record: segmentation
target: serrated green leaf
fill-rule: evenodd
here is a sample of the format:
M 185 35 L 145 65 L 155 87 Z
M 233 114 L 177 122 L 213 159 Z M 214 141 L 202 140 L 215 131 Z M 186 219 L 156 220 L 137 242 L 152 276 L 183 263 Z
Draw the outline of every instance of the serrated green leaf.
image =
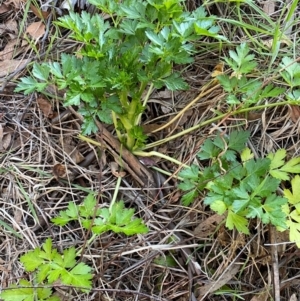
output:
M 67 272 L 68 271 L 64 271 L 61 276 L 61 280 L 63 284 L 75 286 L 79 288 L 84 292 L 86 292 L 90 290 L 92 285 L 91 278 L 92 280 L 91 268 L 87 265 L 81 262 L 77 265 L 71 270 Z
M 202 146 L 200 152 L 196 155 L 200 158 L 198 159 L 204 160 L 208 159 L 215 158 L 219 155 L 222 150 L 217 147 L 214 145 L 212 140 L 210 139 L 206 139 Z
M 213 201 L 210 205 L 211 210 L 215 211 L 217 214 L 221 215 L 225 213 L 227 209 L 227 208 L 226 204 L 223 201 L 219 200 L 215 200 L 217 201 Z
M 48 65 L 49 64 L 43 63 L 45 64 L 40 64 L 34 63 L 33 66 L 32 72 L 33 76 L 41 80 L 46 81 L 47 81 L 48 77 L 49 77 L 49 73 L 50 69 Z
M 33 92 L 37 89 L 40 90 L 38 87 L 42 85 L 45 89 L 47 85 L 48 84 L 43 83 L 43 84 L 38 83 L 36 80 L 31 77 L 25 77 L 21 78 L 21 83 L 20 81 L 14 91 L 17 92 L 24 92 L 25 95 L 29 94 Z
M 156 34 L 152 31 L 145 31 L 145 33 L 149 40 L 155 44 L 159 46 L 163 45 L 164 41 L 162 37 L 162 36 Z
M 281 207 L 287 203 L 287 199 L 280 197 L 275 194 L 270 194 L 267 198 L 264 204 L 263 203 L 263 208 L 265 212 L 262 217 L 262 221 L 265 225 L 270 223 L 275 226 L 281 227 L 282 228 L 286 228 L 286 215 L 283 211 Z
M 245 234 L 249 234 L 250 233 L 248 227 L 248 220 L 245 218 L 237 214 L 230 210 L 228 211 L 228 215 L 226 219 L 226 227 L 231 230 L 233 230 L 233 228 L 235 228 L 240 232 Z
M 146 226 L 141 219 L 135 218 L 126 225 L 121 226 L 110 224 L 108 225 L 109 229 L 110 229 L 116 233 L 123 233 L 129 236 L 131 235 L 148 233 L 149 229 Z
M 182 196 L 182 203 L 184 206 L 188 206 L 197 198 L 199 194 L 197 189 L 195 189 L 191 190 L 191 191 L 187 193 Z
M 52 242 L 51 238 L 47 238 L 45 242 L 42 244 L 42 248 L 45 252 L 45 259 L 52 260 L 53 258 L 52 246 Z
M 40 248 L 36 248 L 33 250 L 28 252 L 20 257 L 20 261 L 24 266 L 26 270 L 26 271 L 31 272 L 38 268 L 38 267 L 44 263 L 44 260 L 41 258 L 39 256 L 41 252 L 41 250 Z
M 79 207 L 80 216 L 87 218 L 89 217 L 93 217 L 96 209 L 96 205 L 97 201 L 93 193 L 90 193 L 84 200 L 83 205 Z M 74 208 L 72 214 L 74 214 L 76 209 L 77 208 Z
M 268 158 L 271 160 L 270 167 L 271 170 L 276 169 L 280 167 L 285 164 L 286 151 L 285 149 L 280 149 L 275 152 L 277 153 L 269 153 L 267 157 Z
M 63 255 L 63 267 L 66 268 L 73 268 L 75 266 L 76 262 L 76 251 L 74 247 L 71 247 L 71 248 L 64 250 Z
M 289 219 L 294 221 L 300 224 L 300 215 L 298 211 L 297 210 L 293 210 L 289 215 Z
M 60 279 L 61 275 L 67 271 L 63 268 L 57 265 L 55 265 L 55 269 L 51 269 L 48 273 L 47 279 L 50 284 L 51 284 Z
M 179 172 L 179 176 L 182 178 L 191 180 L 196 181 L 198 179 L 199 175 L 199 167 L 197 165 L 193 164 L 189 167 L 191 168 L 185 168 L 183 169 Z
M 59 214 L 61 214 L 57 217 L 51 219 L 51 221 L 57 225 L 63 226 L 67 224 L 70 221 L 79 219 L 78 218 L 78 209 L 76 205 L 72 202 L 69 202 L 68 205 L 68 209 L 64 211 L 60 211 Z
M 39 266 L 38 271 L 36 275 L 37 282 L 39 283 L 43 283 L 43 281 L 47 278 L 48 274 L 51 269 L 51 266 L 49 264 L 43 263 L 43 264 Z
M 261 196 L 262 197 L 266 197 L 270 195 L 277 190 L 281 181 L 277 179 L 272 177 L 266 176 L 262 181 L 260 178 L 260 184 L 258 184 L 256 188 L 254 186 L 252 196 L 257 195 Z
M 298 175 L 296 175 L 291 181 L 292 191 L 291 191 L 288 189 L 284 189 L 284 196 L 288 199 L 289 203 L 294 205 L 300 202 L 300 176 Z
M 295 242 L 298 248 L 300 248 L 300 223 L 296 223 L 290 220 L 291 221 L 287 221 L 287 225 L 289 229 L 289 238 L 291 242 Z
M 237 85 L 238 83 L 238 79 L 235 77 L 230 78 L 228 75 L 224 74 L 220 75 L 218 75 L 217 78 L 219 82 L 223 88 L 226 92 L 232 92 Z
M 245 145 L 249 138 L 250 134 L 250 132 L 248 131 L 234 131 L 230 133 L 228 141 L 228 148 L 232 149 L 238 152 L 241 152 L 245 147 Z
M 235 51 L 230 50 L 229 52 L 230 58 L 225 58 L 225 60 L 229 66 L 233 69 L 237 78 L 238 78 L 243 74 L 247 74 L 251 72 L 256 66 L 257 64 L 254 60 L 254 55 L 248 54 L 250 50 L 247 44 L 248 43 L 242 43 L 237 47 Z
M 241 153 L 241 158 L 243 162 L 245 162 L 255 157 L 254 156 L 254 155 L 249 148 L 245 148 Z
M 182 90 L 187 90 L 189 87 L 189 85 L 181 78 L 179 73 L 172 73 L 171 75 L 167 77 L 162 79 L 162 81 L 166 86 L 169 90 L 173 91 Z
M 270 170 L 270 174 L 275 178 L 277 179 L 286 181 L 289 180 L 289 176 L 287 172 L 282 171 L 279 169 L 277 170 Z
M 10 286 L 7 290 L 3 290 L 0 295 L 0 298 L 4 300 L 5 301 L 34 301 L 34 290 L 31 283 L 28 281 L 24 280 L 20 280 L 19 287 L 14 286 Z
M 60 211 L 60 216 L 56 217 L 51 219 L 51 223 L 52 222 L 56 225 L 63 226 L 67 224 L 69 222 L 75 219 L 71 217 L 65 212 L 67 211 Z
M 196 183 L 186 179 L 186 180 L 178 185 L 178 188 L 184 191 L 188 191 L 194 188 L 195 188 L 196 184 Z
M 296 157 L 289 160 L 286 164 L 282 166 L 281 170 L 285 172 L 292 173 L 300 173 L 300 157 Z

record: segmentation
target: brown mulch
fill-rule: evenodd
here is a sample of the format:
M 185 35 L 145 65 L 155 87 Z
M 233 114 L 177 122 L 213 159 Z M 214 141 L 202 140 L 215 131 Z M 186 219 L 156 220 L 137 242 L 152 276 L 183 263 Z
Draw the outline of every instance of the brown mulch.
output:
M 14 92 L 16 80 L 26 75 L 29 62 L 57 58 L 61 52 L 72 52 L 77 46 L 65 37 L 56 39 L 53 45 L 49 46 L 51 35 L 51 21 L 41 28 L 41 20 L 31 7 L 25 21 L 23 32 L 19 36 L 26 5 L 20 0 L 0 1 L 0 203 L 0 286 L 2 290 L 24 277 L 28 277 L 18 259 L 25 252 L 41 245 L 50 236 L 60 250 L 71 246 L 82 247 L 89 237 L 76 223 L 62 228 L 53 225 L 49 220 L 72 201 L 79 205 L 89 192 L 97 192 L 99 204 L 108 205 L 114 192 L 117 178 L 112 170 L 115 162 L 119 164 L 122 152 L 122 164 L 126 173 L 122 180 L 118 198 L 124 200 L 127 206 L 135 208 L 138 216 L 142 218 L 150 229 L 148 234 L 129 237 L 108 232 L 98 237 L 92 245 L 86 246 L 83 260 L 93 268 L 93 289 L 90 294 L 77 294 L 70 289 L 55 287 L 60 298 L 82 300 L 231 300 L 234 294 L 245 300 L 271 300 L 274 269 L 279 273 L 282 300 L 292 300 L 292 296 L 299 292 L 299 251 L 293 244 L 289 244 L 285 233 L 276 234 L 272 228 L 253 224 L 250 237 L 226 229 L 221 223 L 221 219 L 204 206 L 200 196 L 190 207 L 183 207 L 180 201 L 181 194 L 176 178 L 161 174 L 150 166 L 154 161 L 154 166 L 176 176 L 181 167 L 156 157 L 149 164 L 120 147 L 111 127 L 98 123 L 99 133 L 90 137 L 96 144 L 79 139 L 81 119 L 74 108 L 64 108 L 58 99 L 47 99 L 36 93 L 26 96 Z M 228 132 L 232 128 L 248 128 L 251 132 L 250 147 L 259 156 L 284 147 L 291 156 L 299 155 L 299 120 L 296 108 L 278 107 L 258 113 L 247 119 L 230 116 L 223 122 L 204 126 L 182 137 L 158 146 L 154 149 L 187 164 L 197 163 L 196 155 L 204 140 L 219 131 Z M 210 75 L 220 59 L 220 53 L 206 52 L 200 48 L 194 63 L 184 70 L 184 76 L 191 86 L 188 92 L 155 91 L 151 96 L 145 116 L 144 126 L 149 135 L 149 143 L 174 135 L 203 122 L 214 116 L 214 110 L 226 111 L 223 91 L 217 86 L 209 93 L 200 99 L 175 122 L 152 135 L 153 125 L 167 123 L 198 96 L 203 86 L 210 80 Z M 23 33 L 29 37 L 35 48 L 24 39 L 20 42 Z M 161 264 L 165 258 L 173 262 L 172 267 Z M 63 1 L 54 1 L 57 14 Z M 199 4 L 189 1 L 191 8 Z M 275 254 L 279 261 L 274 266 Z M 82 9 L 87 9 L 82 0 Z M 210 8 L 216 13 L 221 10 Z

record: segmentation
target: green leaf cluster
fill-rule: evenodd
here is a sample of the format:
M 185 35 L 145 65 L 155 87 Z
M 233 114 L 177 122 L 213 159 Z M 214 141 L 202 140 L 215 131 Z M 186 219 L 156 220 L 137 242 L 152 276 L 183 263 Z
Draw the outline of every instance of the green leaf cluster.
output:
M 46 282 L 48 284 L 53 284 L 54 282 L 59 280 L 63 285 L 71 285 L 81 289 L 83 291 L 89 291 L 91 288 L 91 281 L 92 277 L 91 273 L 91 268 L 87 265 L 81 262 L 77 265 L 75 247 L 72 247 L 63 251 L 63 254 L 59 254 L 58 250 L 53 248 L 52 241 L 49 237 L 42 246 L 42 248 L 36 248 L 22 256 L 21 255 L 20 261 L 24 266 L 26 271 L 31 272 L 36 272 L 36 281 L 41 284 Z
M 110 208 L 96 208 L 96 200 L 93 194 L 89 194 L 85 199 L 82 205 L 75 205 L 72 201 L 68 205 L 68 209 L 64 211 L 60 211 L 59 215 L 51 220 L 55 225 L 63 226 L 72 221 L 79 221 L 84 229 L 91 229 L 94 234 L 100 234 L 110 230 L 116 233 L 122 233 L 129 235 L 147 233 L 148 229 L 140 218 L 134 218 L 134 209 L 126 209 L 123 201 L 114 203 Z
M 66 89 L 66 98 L 64 102 L 66 106 L 73 105 L 80 106 L 80 113 L 84 116 L 83 131 L 85 135 L 98 131 L 94 121 L 98 119 L 106 123 L 114 122 L 119 138 L 130 149 L 136 149 L 145 143 L 145 136 L 137 130 L 131 130 L 139 125 L 140 115 L 144 110 L 142 98 L 145 91 L 151 87 L 159 88 L 166 87 L 171 90 L 180 90 L 187 89 L 188 85 L 182 78 L 179 72 L 173 70 L 174 64 L 187 64 L 192 62 L 195 49 L 193 42 L 207 36 L 220 40 L 224 39 L 218 32 L 218 27 L 214 25 L 216 19 L 212 16 L 207 16 L 205 9 L 201 7 L 192 12 L 185 12 L 183 0 L 125 0 L 120 3 L 108 0 L 89 0 L 111 18 L 107 21 L 99 14 L 92 15 L 84 11 L 80 15 L 73 12 L 59 19 L 55 24 L 71 31 L 71 38 L 82 43 L 82 47 L 76 55 L 62 54 L 60 62 L 34 63 L 31 77 L 23 77 L 15 90 L 22 91 L 26 94 L 36 91 L 43 92 L 48 85 L 53 84 L 60 90 Z
M 300 88 L 299 90 L 300 82 L 300 64 L 295 60 L 289 57 L 284 57 L 281 62 L 280 67 L 280 73 L 282 77 L 289 86 L 290 86 L 291 90 L 286 93 L 286 96 L 288 100 L 289 100 L 291 104 L 299 105 L 300 97 Z
M 183 196 L 183 205 L 188 205 L 198 196 L 201 191 L 205 191 L 204 204 L 209 205 L 211 209 L 221 215 L 226 213 L 226 226 L 230 229 L 235 228 L 242 233 L 249 234 L 248 223 L 250 219 L 257 218 L 264 224 L 271 224 L 282 230 L 290 228 L 290 241 L 297 241 L 300 247 L 300 217 L 300 210 L 298 194 L 300 177 L 296 176 L 291 182 L 293 191 L 285 190 L 283 196 L 278 195 L 277 191 L 282 181 L 288 181 L 291 174 L 300 173 L 300 158 L 293 158 L 286 161 L 286 151 L 280 148 L 275 154 L 271 153 L 265 158 L 255 159 L 249 148 L 245 148 L 245 144 L 249 136 L 248 132 L 240 132 L 233 132 L 227 137 L 218 135 L 213 139 L 206 140 L 198 154 L 200 161 L 209 160 L 209 166 L 200 171 L 199 167 L 194 165 L 183 170 L 179 175 L 185 180 L 178 186 L 183 190 L 188 192 Z
M 60 301 L 59 297 L 55 296 L 51 287 L 58 282 L 64 285 L 72 286 L 76 291 L 89 292 L 92 286 L 92 268 L 82 262 L 77 263 L 77 253 L 74 246 L 64 250 L 61 255 L 57 249 L 53 248 L 52 241 L 49 237 L 43 245 L 32 250 L 21 256 L 20 261 L 24 266 L 26 272 L 34 273 L 32 282 L 25 280 L 20 280 L 18 285 L 14 284 L 0 294 L 0 297 L 5 301 L 32 301 L 36 300 L 41 301 Z M 148 229 L 140 218 L 134 218 L 134 209 L 126 209 L 123 201 L 113 203 L 109 208 L 97 208 L 97 203 L 93 194 L 89 194 L 81 205 L 75 205 L 72 201 L 68 205 L 68 209 L 60 212 L 58 216 L 51 220 L 56 225 L 63 226 L 72 221 L 79 221 L 84 229 L 92 230 L 94 238 L 95 236 L 110 230 L 116 233 L 123 233 L 127 235 L 132 235 L 140 233 L 147 233 Z
M 300 176 L 296 175 L 291 181 L 291 190 L 289 189 L 284 189 L 284 195 L 285 197 L 288 201 L 288 205 L 285 206 L 284 209 L 285 212 L 288 216 L 287 226 L 289 227 L 289 238 L 291 242 L 295 242 L 299 249 L 300 247 Z
M 281 94 L 285 91 L 284 89 L 270 84 L 263 86 L 263 82 L 255 78 L 250 78 L 247 76 L 254 71 L 257 65 L 254 54 L 250 54 L 250 50 L 247 43 L 243 43 L 236 47 L 236 51 L 230 50 L 228 58 L 225 58 L 225 62 L 233 71 L 231 75 L 224 74 L 217 76 L 219 82 L 223 88 L 228 94 L 226 100 L 229 105 L 236 105 L 243 104 L 243 107 L 248 107 L 264 99 L 277 96 Z
M 197 156 L 200 160 L 210 160 L 211 162 L 210 166 L 204 168 L 201 172 L 197 165 L 193 165 L 189 168 L 183 169 L 178 175 L 185 180 L 179 184 L 179 188 L 187 192 L 183 195 L 182 200 L 185 206 L 189 205 L 198 197 L 200 192 L 204 190 L 207 185 L 212 179 L 217 178 L 223 175 L 224 171 L 228 169 L 237 162 L 237 154 L 243 150 L 250 134 L 248 131 L 242 132 L 244 131 L 238 132 L 234 131 L 228 136 L 226 136 L 219 134 L 213 139 L 207 139 L 203 144 Z
M 24 279 L 19 280 L 19 285 L 12 285 L 6 290 L 2 292 L 1 291 L 0 298 L 6 301 L 37 301 L 35 300 L 44 301 L 60 301 L 59 297 L 54 295 L 53 296 L 53 292 L 51 288 L 39 287 L 36 288 L 32 286 L 32 283 Z
M 92 285 L 91 281 L 92 279 L 91 268 L 82 262 L 77 263 L 76 256 L 77 258 L 75 247 L 63 250 L 63 254 L 60 254 L 57 249 L 53 248 L 52 241 L 49 237 L 43 245 L 32 250 L 21 256 L 20 261 L 23 265 L 26 272 L 34 273 L 34 283 L 28 281 L 23 279 L 16 285 L 11 286 L 0 294 L 0 298 L 6 301 L 32 301 L 36 300 L 59 301 L 59 297 L 54 295 L 52 289 L 46 286 L 53 285 L 54 282 L 58 281 L 63 285 L 74 286 L 76 290 L 80 290 L 83 292 L 89 292 Z

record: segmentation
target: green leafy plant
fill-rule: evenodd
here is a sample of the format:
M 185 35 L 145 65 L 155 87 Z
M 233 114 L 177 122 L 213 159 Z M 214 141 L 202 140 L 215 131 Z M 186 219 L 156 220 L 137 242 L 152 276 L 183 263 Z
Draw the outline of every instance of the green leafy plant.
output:
M 192 42 L 198 40 L 202 37 L 211 37 L 221 40 L 225 38 L 218 34 L 218 27 L 214 25 L 215 18 L 207 15 L 204 8 L 200 7 L 192 12 L 185 12 L 184 7 L 181 0 L 127 0 L 120 2 L 108 0 L 88 0 L 111 18 L 106 21 L 98 14 L 91 15 L 83 11 L 81 15 L 71 12 L 69 16 L 60 17 L 56 24 L 71 31 L 70 37 L 83 44 L 76 55 L 62 54 L 60 62 L 34 63 L 31 77 L 22 78 L 15 91 L 22 91 L 26 94 L 36 91 L 43 93 L 48 85 L 53 84 L 60 90 L 66 89 L 66 97 L 64 102 L 66 106 L 74 105 L 79 107 L 79 112 L 84 116 L 83 131 L 84 135 L 98 131 L 94 120 L 98 119 L 106 123 L 114 123 L 119 139 L 131 150 L 137 149 L 144 144 L 146 138 L 139 124 L 148 98 L 153 89 L 165 87 L 171 90 L 178 90 L 187 89 L 188 85 L 181 77 L 179 72 L 173 70 L 174 65 L 191 63 L 195 48 Z
M 71 286 L 78 291 L 89 292 L 92 286 L 92 268 L 82 262 L 77 263 L 76 258 L 80 253 L 73 248 L 65 249 L 61 255 L 52 245 L 52 241 L 49 237 L 42 246 L 42 248 L 38 247 L 20 257 L 20 261 L 23 265 L 26 272 L 32 273 L 32 282 L 22 279 L 20 280 L 18 285 L 14 284 L 0 294 L 0 297 L 5 301 L 32 301 L 36 300 L 59 301 L 59 297 L 53 294 L 52 286 L 56 283 Z M 123 201 L 117 202 L 112 201 L 109 208 L 97 208 L 97 203 L 93 194 L 89 194 L 84 200 L 81 205 L 75 205 L 72 201 L 68 205 L 68 209 L 64 211 L 60 211 L 59 215 L 51 220 L 56 225 L 63 226 L 72 221 L 78 221 L 84 229 L 92 230 L 93 236 L 89 241 L 90 244 L 96 236 L 110 230 L 116 233 L 122 233 L 129 235 L 147 233 L 148 229 L 141 219 L 133 217 L 134 213 L 134 209 L 126 209 Z
M 91 278 L 92 280 L 91 268 L 87 265 L 81 262 L 77 264 L 76 257 L 77 257 L 75 247 L 64 250 L 62 256 L 52 245 L 52 241 L 49 237 L 42 246 L 42 248 L 36 248 L 33 250 L 28 252 L 20 258 L 21 263 L 23 264 L 26 272 L 33 273 L 33 283 L 26 280 L 20 280 L 19 285 L 12 285 L 9 289 L 2 292 L 0 296 L 6 301 L 16 300 L 20 301 L 39 300 L 48 300 L 52 301 L 61 300 L 56 296 L 51 294 L 54 292 L 48 286 L 53 284 L 58 281 L 63 285 L 71 285 L 84 292 L 88 292 L 91 288 Z
M 280 73 L 282 77 L 285 81 L 290 87 L 290 92 L 289 90 L 286 94 L 287 99 L 289 100 L 291 104 L 299 104 L 300 98 L 300 88 L 299 90 L 300 82 L 300 64 L 294 60 L 288 57 L 284 57 L 280 65 L 281 69 Z
M 231 75 L 224 74 L 217 76 L 220 83 L 224 90 L 228 93 L 226 101 L 231 105 L 241 105 L 245 108 L 257 104 L 264 99 L 277 96 L 283 93 L 285 89 L 269 84 L 264 86 L 262 81 L 256 78 L 250 78 L 247 76 L 253 72 L 257 66 L 254 55 L 249 53 L 251 52 L 247 43 L 243 43 L 236 47 L 236 51 L 230 50 L 229 53 L 229 58 L 225 58 L 225 62 L 233 71 Z
M 57 225 L 62 226 L 66 225 L 69 221 L 79 221 L 83 228 L 87 229 L 91 229 L 94 234 L 100 234 L 110 230 L 116 233 L 122 233 L 129 235 L 147 233 L 148 229 L 140 218 L 133 218 L 134 213 L 134 209 L 128 209 L 124 208 L 124 202 L 122 201 L 114 203 L 108 208 L 96 208 L 96 200 L 93 194 L 89 194 L 85 199 L 82 205 L 75 205 L 72 201 L 68 205 L 68 209 L 60 212 L 59 216 L 52 219 L 52 222 Z
M 298 192 L 297 185 L 300 179 L 297 175 L 291 182 L 293 193 L 286 189 L 283 196 L 278 195 L 278 190 L 282 181 L 290 181 L 290 174 L 300 173 L 300 158 L 292 158 L 286 162 L 286 150 L 280 149 L 275 154 L 271 153 L 265 158 L 255 159 L 249 148 L 244 148 L 250 132 L 232 132 L 228 137 L 220 134 L 213 139 L 206 140 L 198 154 L 198 159 L 210 162 L 209 166 L 200 171 L 199 167 L 195 165 L 185 169 L 178 175 L 185 179 L 178 187 L 187 192 L 183 197 L 183 205 L 188 205 L 198 196 L 201 191 L 205 191 L 204 204 L 209 205 L 211 209 L 221 215 L 226 214 L 226 226 L 230 229 L 235 228 L 242 233 L 249 234 L 248 221 L 257 217 L 263 224 L 272 224 L 280 230 L 289 228 L 292 242 L 300 238 L 298 219 L 299 202 L 297 198 Z

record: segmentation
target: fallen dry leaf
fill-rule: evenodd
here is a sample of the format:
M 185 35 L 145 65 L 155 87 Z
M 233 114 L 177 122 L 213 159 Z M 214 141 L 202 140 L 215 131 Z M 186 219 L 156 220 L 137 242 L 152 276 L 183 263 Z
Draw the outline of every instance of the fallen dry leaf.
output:
M 11 143 L 11 139 L 12 139 L 11 133 L 6 133 L 8 134 L 4 134 L 4 135 L 1 142 L 0 143 L 0 151 L 3 150 L 7 150 L 9 147 Z
M 275 11 L 275 1 L 273 0 L 267 0 L 262 3 L 264 3 L 263 6 L 263 10 L 268 16 L 272 15 Z
M 8 6 L 4 4 L 1 4 L 0 7 L 0 14 L 3 14 L 9 11 L 10 10 Z
M 38 21 L 31 24 L 27 27 L 26 32 L 27 33 L 34 39 L 37 40 L 41 38 L 45 33 L 45 25 L 42 21 Z
M 17 20 L 9 19 L 6 23 L 2 24 L 0 24 L 0 35 L 7 34 L 10 36 L 11 39 L 17 38 L 16 37 L 18 33 L 18 25 L 16 21 Z
M 53 116 L 53 112 L 51 103 L 47 100 L 41 97 L 37 99 L 38 106 L 39 108 L 42 112 L 44 116 L 48 118 L 52 118 Z
M 289 301 L 297 301 L 298 300 L 296 294 L 294 294 L 290 297 Z
M 80 153 L 75 145 L 75 144 L 71 137 L 63 137 L 59 139 L 62 146 L 64 152 L 70 156 L 73 161 L 77 164 L 78 164 L 84 160 L 85 159 L 83 155 Z
M 249 112 L 247 116 L 247 120 L 250 121 L 257 120 L 262 118 L 262 114 L 260 113 L 255 113 Z
M 13 59 L 15 47 L 17 45 L 18 41 L 17 39 L 13 39 L 15 40 L 10 40 L 6 46 L 5 47 L 3 51 L 0 51 L 0 60 L 9 60 Z
M 35 15 L 39 18 L 43 20 L 48 19 L 46 18 L 50 15 L 50 11 L 43 11 L 35 6 L 31 3 L 30 6 L 30 8 Z
M 13 226 L 14 230 L 18 230 L 18 226 L 16 225 L 21 225 L 22 223 L 22 219 L 23 215 L 22 210 L 18 209 L 15 209 L 14 212 L 14 219 L 15 223 L 13 223 Z
M 28 60 L 29 59 L 24 59 L 26 60 L 8 60 L 0 61 L 0 78 L 8 76 L 11 72 L 12 73 L 19 68 L 22 68 L 27 64 Z
M 6 5 L 10 5 L 10 4 L 14 6 L 14 7 L 18 9 L 21 8 L 22 4 L 26 2 L 26 0 L 8 0 L 6 3 Z
M 56 179 L 61 178 L 66 178 L 67 174 L 67 170 L 65 166 L 59 163 L 54 165 L 52 170 L 53 174 Z
M 73 10 L 74 10 L 75 5 L 77 1 L 78 0 L 64 0 L 60 7 L 60 9 Z
M 215 214 L 206 219 L 198 225 L 195 229 L 193 233 L 196 237 L 206 238 L 213 234 L 216 229 L 217 226 L 224 220 L 224 216 L 222 215 Z
M 252 300 L 249 301 L 266 301 L 271 300 L 270 297 L 271 299 L 271 294 L 268 292 L 261 292 L 263 293 L 258 293 L 257 295 L 250 299 Z
M 13 142 L 11 149 L 15 149 L 18 148 L 23 147 L 26 142 L 31 138 L 31 134 L 26 131 L 22 131 L 24 132 L 21 132 L 19 137 L 14 141 Z
M 126 174 L 127 173 L 123 171 L 119 171 L 119 165 L 115 162 L 111 162 L 110 164 L 111 170 L 113 175 L 117 177 L 124 177 Z
M 242 268 L 240 264 L 231 264 L 221 276 L 218 280 L 214 281 L 209 281 L 211 282 L 199 288 L 199 293 L 201 297 L 201 298 L 205 296 L 216 291 L 223 286 L 229 282 L 241 269 Z M 200 299 L 203 300 L 205 299 Z
M 265 45 L 267 48 L 272 49 L 273 44 L 274 40 L 272 39 L 267 39 L 269 40 L 264 40 L 262 41 L 263 45 Z M 291 40 L 287 39 L 288 38 L 284 38 L 280 40 L 280 45 L 283 46 L 283 45 L 290 46 L 292 44 Z
M 291 120 L 295 123 L 299 120 L 300 114 L 300 107 L 296 105 L 290 105 L 289 107 Z
M 0 143 L 2 141 L 4 134 L 3 128 L 1 122 L 0 124 Z
M 6 46 L 5 47 L 3 51 L 0 51 L 0 60 L 10 60 L 22 53 L 23 54 L 27 51 L 25 47 L 28 46 L 28 42 L 24 40 L 18 41 L 17 37 L 16 39 L 10 40 Z
M 215 66 L 213 72 L 211 73 L 211 77 L 215 78 L 216 77 L 219 75 L 223 74 L 224 72 L 224 64 L 225 63 L 221 62 Z

